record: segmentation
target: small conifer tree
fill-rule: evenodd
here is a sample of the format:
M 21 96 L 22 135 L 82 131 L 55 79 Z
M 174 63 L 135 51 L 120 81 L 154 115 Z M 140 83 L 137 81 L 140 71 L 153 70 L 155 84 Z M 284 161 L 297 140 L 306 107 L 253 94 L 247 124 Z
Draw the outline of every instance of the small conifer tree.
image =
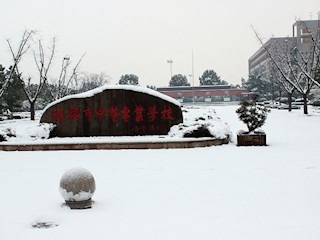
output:
M 241 101 L 240 106 L 236 111 L 240 120 L 246 124 L 248 129 L 248 133 L 252 132 L 258 128 L 259 128 L 264 125 L 265 121 L 266 121 L 267 115 L 270 111 L 270 110 L 263 105 L 256 104 L 255 100 L 249 99 L 251 100 L 245 100 Z

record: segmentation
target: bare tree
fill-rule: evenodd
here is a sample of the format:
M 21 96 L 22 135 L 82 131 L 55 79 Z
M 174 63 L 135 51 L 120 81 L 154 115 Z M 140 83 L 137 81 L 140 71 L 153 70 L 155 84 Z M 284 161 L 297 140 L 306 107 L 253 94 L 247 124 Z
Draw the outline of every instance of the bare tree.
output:
M 25 30 L 23 34 L 18 48 L 16 53 L 13 49 L 13 47 L 9 39 L 6 40 L 13 58 L 13 64 L 11 68 L 10 69 L 9 74 L 6 75 L 5 78 L 4 84 L 1 86 L 0 93 L 0 98 L 2 97 L 5 91 L 9 85 L 10 81 L 12 81 L 12 78 L 22 58 L 26 53 L 30 47 L 30 45 L 28 44 L 34 32 L 32 31 Z
M 62 61 L 61 70 L 58 79 L 54 80 L 51 81 L 52 88 L 49 88 L 49 90 L 50 94 L 54 101 L 65 96 L 69 94 L 76 89 L 78 89 L 78 68 L 81 62 L 85 55 L 86 54 L 83 54 L 75 65 L 70 72 L 71 65 L 72 63 L 69 56 L 65 56 Z
M 296 89 L 294 85 L 287 80 L 294 78 L 294 64 L 295 64 L 292 53 L 295 47 L 295 42 L 293 38 L 275 38 L 267 45 L 268 49 L 273 57 L 274 61 L 270 61 L 270 67 L 271 71 L 274 75 L 277 81 L 287 93 L 288 97 L 288 106 L 289 104 L 288 110 L 291 111 L 292 109 L 292 100 L 293 94 Z M 278 69 L 280 67 L 281 71 Z M 276 60 L 277 66 L 275 63 Z
M 38 83 L 35 88 L 31 87 L 36 85 L 31 85 L 31 77 L 29 77 L 26 81 L 22 76 L 22 75 L 19 71 L 19 69 L 16 65 L 16 70 L 18 74 L 23 82 L 23 86 L 24 92 L 30 105 L 30 118 L 31 120 L 35 120 L 35 105 L 40 93 L 41 93 L 43 86 L 46 84 L 48 72 L 50 68 L 55 51 L 55 39 L 53 39 L 53 41 L 52 45 L 48 59 L 46 59 L 46 53 L 44 52 L 41 40 L 38 41 L 38 48 L 37 53 L 34 49 L 33 54 L 33 55 L 37 68 L 39 75 Z
M 304 113 L 308 114 L 307 101 L 307 97 L 314 85 L 320 87 L 320 83 L 316 79 L 317 73 L 317 69 L 319 69 L 320 59 L 320 28 L 319 23 L 316 31 L 311 31 L 309 27 L 302 21 L 297 21 L 298 24 L 302 24 L 305 26 L 305 30 L 308 34 L 311 44 L 309 49 L 300 49 L 296 42 L 293 46 L 292 44 L 289 37 L 283 41 L 279 42 L 279 39 L 271 39 L 266 43 L 263 42 L 254 28 L 252 28 L 257 38 L 269 56 L 270 60 L 280 76 L 283 77 L 278 78 L 280 82 L 291 95 L 294 89 L 303 96 L 304 102 Z M 296 41 L 296 38 L 291 38 L 291 40 Z
M 295 61 L 297 62 L 298 70 L 303 76 L 301 79 L 304 89 L 300 89 L 304 91 L 303 97 L 304 103 L 304 112 L 307 113 L 307 96 L 310 92 L 311 88 L 315 85 L 320 88 L 320 84 L 317 78 L 317 76 L 320 66 L 320 21 L 318 19 L 316 29 L 311 30 L 309 26 L 303 21 L 298 21 L 304 26 L 304 30 L 311 44 L 309 49 L 302 51 L 298 47 L 297 50 L 298 55 L 294 55 Z
M 102 72 L 98 74 L 94 73 L 83 73 L 79 75 L 78 80 L 78 92 L 84 92 L 95 88 L 100 87 L 110 82 L 111 77 Z
M 292 100 L 293 94 L 296 89 L 287 81 L 286 80 L 277 69 L 273 66 L 275 64 L 271 63 L 272 67 L 272 72 L 274 76 L 273 77 L 275 78 L 282 88 L 280 89 L 284 89 L 286 93 L 287 91 L 288 101 L 288 111 L 291 111 L 292 109 Z M 289 72 L 286 74 L 290 75 L 290 72 Z M 280 96 L 281 98 L 281 94 L 280 92 Z M 289 77 L 291 76 L 287 76 Z

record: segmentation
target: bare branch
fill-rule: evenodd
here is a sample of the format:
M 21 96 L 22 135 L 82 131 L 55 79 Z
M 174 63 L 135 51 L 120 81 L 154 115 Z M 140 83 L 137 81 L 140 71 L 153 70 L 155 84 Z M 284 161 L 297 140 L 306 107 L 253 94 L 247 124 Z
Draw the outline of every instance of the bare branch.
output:
M 287 76 L 279 64 L 279 63 L 272 54 L 270 50 L 269 51 L 269 46 L 266 45 L 268 44 L 263 43 L 260 37 L 252 25 L 252 28 L 258 40 L 261 44 L 263 48 L 267 53 L 270 59 L 273 63 L 276 68 L 285 80 L 289 83 L 296 89 L 299 91 L 300 90 L 298 86 Z
M 72 71 L 72 75 L 69 78 L 65 85 L 64 94 L 62 95 L 66 95 L 66 93 L 68 90 L 70 84 L 72 80 L 77 74 L 77 69 L 82 60 L 86 54 L 85 52 L 78 61 L 76 65 L 75 66 Z
M 12 81 L 12 77 L 17 67 L 23 56 L 24 55 L 25 55 L 29 48 L 27 45 L 31 37 L 34 32 L 25 30 L 23 34 L 22 38 L 20 42 L 17 53 L 14 52 L 11 42 L 7 38 L 7 43 L 13 59 L 13 65 L 8 75 L 6 75 L 4 84 L 2 86 L 0 90 L 0 98 L 2 97 L 5 91 L 8 86 L 10 81 Z
M 55 52 L 55 37 L 53 40 L 50 56 L 48 62 L 46 66 L 45 57 L 45 52 L 44 52 L 41 40 L 39 40 L 38 45 L 39 56 L 38 60 L 35 53 L 34 55 L 36 62 L 37 67 L 38 65 L 39 77 L 39 83 L 36 91 L 34 94 L 32 100 L 31 98 L 31 102 L 35 102 L 43 87 L 47 80 L 47 75 L 51 65 Z

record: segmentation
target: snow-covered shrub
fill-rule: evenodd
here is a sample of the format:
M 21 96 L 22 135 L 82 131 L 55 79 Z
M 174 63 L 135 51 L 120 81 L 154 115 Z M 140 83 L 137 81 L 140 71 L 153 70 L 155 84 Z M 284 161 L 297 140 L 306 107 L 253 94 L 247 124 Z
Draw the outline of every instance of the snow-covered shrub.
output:
M 0 142 L 6 141 L 10 138 L 12 137 L 16 137 L 16 136 L 13 130 L 9 128 L 4 128 L 6 129 L 0 129 Z
M 54 129 L 55 125 L 54 124 L 44 123 L 39 124 L 29 120 L 17 120 L 18 121 L 9 121 L 5 124 L 0 124 L 0 142 L 3 141 L 25 141 L 32 140 L 45 139 L 49 138 L 50 132 Z M 21 124 L 22 122 L 23 121 L 23 124 Z
M 2 135 L 0 133 L 0 142 L 6 141 L 6 138 Z
M 220 118 L 216 114 L 213 108 L 211 107 L 204 108 L 204 107 L 199 108 L 195 107 L 188 108 L 183 108 L 183 116 L 184 122 L 174 126 L 172 126 L 168 134 L 169 136 L 174 137 L 180 137 L 182 138 L 193 137 L 197 138 L 202 137 L 209 137 L 217 139 L 229 139 L 231 135 L 231 132 L 228 125 L 226 123 L 222 122 Z
M 240 102 L 240 106 L 236 111 L 240 120 L 246 124 L 248 129 L 248 133 L 252 132 L 259 128 L 263 126 L 266 120 L 267 116 L 267 114 L 271 111 L 263 105 L 258 105 L 255 100 L 244 100 Z
M 187 138 L 190 137 L 196 138 L 205 137 L 213 137 L 213 135 L 212 135 L 207 127 L 203 125 L 199 125 L 198 128 L 195 129 L 191 131 L 187 132 L 185 132 L 183 137 Z

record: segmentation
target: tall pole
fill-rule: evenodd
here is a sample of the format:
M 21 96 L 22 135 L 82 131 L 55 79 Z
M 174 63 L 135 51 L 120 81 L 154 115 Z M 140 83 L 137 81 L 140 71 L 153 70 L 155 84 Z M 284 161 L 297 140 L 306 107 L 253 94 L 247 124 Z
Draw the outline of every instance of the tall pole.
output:
M 167 63 L 171 64 L 170 65 L 170 82 L 172 78 L 172 66 L 173 60 L 167 60 Z
M 192 51 L 192 74 L 193 88 L 193 104 L 195 100 L 195 96 L 194 81 L 194 62 L 193 49 Z

